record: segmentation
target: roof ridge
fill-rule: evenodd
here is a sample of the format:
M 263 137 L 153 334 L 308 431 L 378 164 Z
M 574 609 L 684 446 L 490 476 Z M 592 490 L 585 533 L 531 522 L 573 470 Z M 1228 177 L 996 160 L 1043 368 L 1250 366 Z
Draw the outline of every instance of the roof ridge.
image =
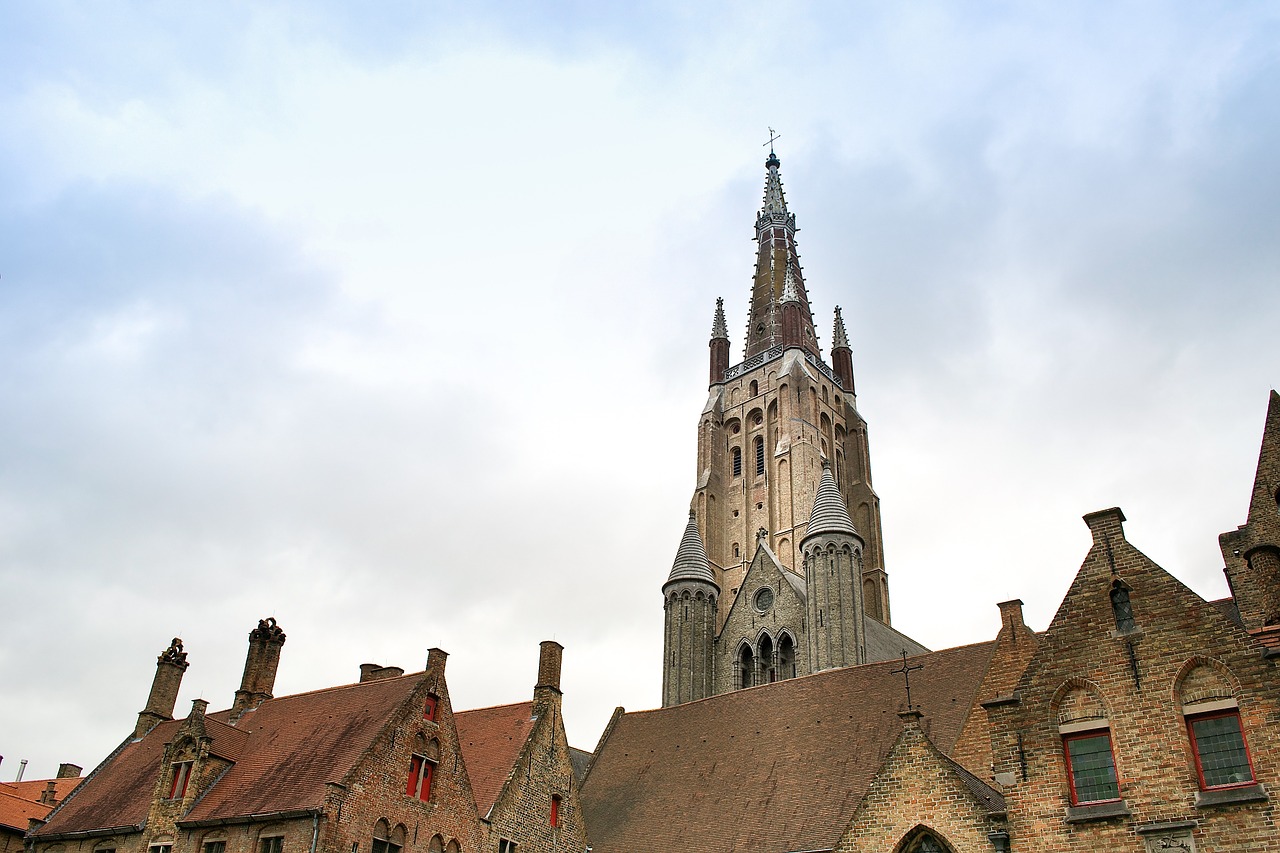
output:
M 357 688 L 362 688 L 370 685 L 390 682 L 402 679 L 424 676 L 429 670 L 424 670 L 386 678 L 381 678 L 370 681 L 361 681 L 293 693 L 282 696 L 274 696 L 263 702 L 279 702 L 324 693 L 328 693 Z M 232 709 L 228 708 L 206 714 L 206 718 L 214 717 L 217 722 L 215 715 L 222 715 L 229 714 Z M 247 719 L 247 714 L 240 719 Z
M 483 711 L 514 707 L 521 705 L 533 706 L 533 700 L 523 700 L 517 702 L 486 706 L 478 708 L 468 709 L 461 711 L 454 711 L 455 718 L 461 714 Z

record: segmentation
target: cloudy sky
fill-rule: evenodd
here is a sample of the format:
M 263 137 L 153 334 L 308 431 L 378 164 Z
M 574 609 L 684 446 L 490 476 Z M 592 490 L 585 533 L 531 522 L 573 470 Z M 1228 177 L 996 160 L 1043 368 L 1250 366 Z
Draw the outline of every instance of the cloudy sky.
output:
M 566 715 L 572 742 L 591 749 L 614 706 L 648 709 L 660 703 L 660 591 L 686 519 L 714 298 L 723 295 L 740 355 L 768 128 L 772 125 L 824 345 L 834 304 L 845 309 L 882 507 L 895 625 L 934 648 L 989 639 L 1000 625 L 995 602 L 1021 596 L 1033 628 L 1044 628 L 1089 546 L 1082 513 L 1121 505 L 1131 541 L 1207 598 L 1226 595 L 1215 537 L 1243 522 L 1269 389 L 1280 385 L 1280 12 L 1270 3 L 298 3 L 6 3 L 0 18 L 0 590 L 6 639 L 0 645 L 0 778 L 52 775 L 61 760 L 93 767 L 131 728 L 168 639 L 181 635 L 191 656 L 178 712 L 199 696 L 225 708 L 238 684 L 250 628 L 272 614 L 287 632 L 277 694 L 353 681 L 362 661 L 421 668 L 432 645 L 446 649 L 455 708 L 527 699 L 542 638 L 565 644 Z

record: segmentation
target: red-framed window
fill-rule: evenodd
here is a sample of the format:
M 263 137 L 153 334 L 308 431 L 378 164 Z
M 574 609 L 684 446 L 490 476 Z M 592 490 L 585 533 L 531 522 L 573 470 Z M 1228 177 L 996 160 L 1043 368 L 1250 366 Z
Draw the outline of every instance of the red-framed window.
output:
M 430 801 L 431 790 L 435 769 L 435 762 L 421 755 L 415 754 L 411 756 L 411 763 L 406 790 L 407 796 L 426 802 Z
M 1109 730 L 1101 729 L 1063 736 L 1063 740 L 1072 805 L 1077 805 L 1120 800 L 1116 768 Z
M 188 786 L 190 774 L 193 762 L 185 761 L 172 764 L 172 775 L 169 799 L 180 799 L 184 798 Z
M 1244 737 L 1238 710 L 1229 710 L 1186 717 L 1188 730 L 1193 750 L 1200 787 L 1205 790 L 1254 784 L 1251 759 Z
M 554 828 L 559 826 L 559 817 L 561 797 L 558 795 L 552 795 L 549 817 L 549 825 Z
M 438 703 L 438 697 L 430 693 L 426 698 L 424 706 L 423 715 L 423 720 L 434 721 L 436 718 Z

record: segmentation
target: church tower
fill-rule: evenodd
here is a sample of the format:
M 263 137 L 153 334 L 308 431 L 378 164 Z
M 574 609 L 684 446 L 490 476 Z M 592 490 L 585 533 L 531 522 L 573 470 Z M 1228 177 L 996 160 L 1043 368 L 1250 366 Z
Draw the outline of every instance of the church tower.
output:
M 754 223 L 757 254 L 751 290 L 743 361 L 730 365 L 730 341 L 722 298 L 717 300 L 709 345 L 709 395 L 699 422 L 696 483 L 690 525 L 679 550 L 685 554 L 693 531 L 707 566 L 704 599 L 715 603 L 710 693 L 700 693 L 702 681 L 682 664 L 684 636 L 671 623 L 677 569 L 663 588 L 667 604 L 667 647 L 664 660 L 664 704 L 672 704 L 777 678 L 861 662 L 895 656 L 902 647 L 923 648 L 891 629 L 887 576 L 884 570 L 879 501 L 871 482 L 866 422 L 857 411 L 851 349 L 839 307 L 835 307 L 830 365 L 824 360 L 796 244 L 796 219 L 787 207 L 777 155 L 771 150 L 766 161 L 763 203 Z M 815 606 L 806 595 L 804 544 L 820 492 L 840 504 L 849 529 L 835 531 L 850 556 L 838 593 L 842 614 L 840 623 L 827 630 L 827 605 Z M 814 645 L 809 608 L 821 613 L 824 652 Z M 777 569 L 756 567 L 762 560 Z

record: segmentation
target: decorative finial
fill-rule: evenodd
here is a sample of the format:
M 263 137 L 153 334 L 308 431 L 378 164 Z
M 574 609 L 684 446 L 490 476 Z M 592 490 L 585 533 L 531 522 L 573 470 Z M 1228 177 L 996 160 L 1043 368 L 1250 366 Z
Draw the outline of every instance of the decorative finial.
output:
M 769 161 L 777 162 L 777 158 L 774 149 L 774 143 L 776 139 L 780 138 L 780 135 L 776 133 L 772 127 L 768 128 L 770 136 L 769 140 L 762 145 L 768 145 L 770 149 L 770 154 Z
M 757 532 L 757 539 L 766 539 L 768 536 L 768 532 L 766 528 L 760 527 Z
M 849 348 L 849 343 L 846 329 L 842 316 L 840 307 L 836 305 L 835 312 L 833 342 L 833 348 Z
M 728 334 L 724 311 L 722 298 L 717 298 L 716 303 L 716 308 L 713 321 L 712 339 L 728 339 Z
M 914 665 L 910 665 L 906 662 L 908 657 L 907 652 L 904 647 L 901 653 L 903 664 L 901 668 L 890 671 L 893 673 L 902 673 L 904 676 L 907 701 L 907 711 L 911 711 L 915 708 L 912 703 L 911 697 L 909 677 L 911 672 L 920 670 L 924 668 L 922 664 Z

